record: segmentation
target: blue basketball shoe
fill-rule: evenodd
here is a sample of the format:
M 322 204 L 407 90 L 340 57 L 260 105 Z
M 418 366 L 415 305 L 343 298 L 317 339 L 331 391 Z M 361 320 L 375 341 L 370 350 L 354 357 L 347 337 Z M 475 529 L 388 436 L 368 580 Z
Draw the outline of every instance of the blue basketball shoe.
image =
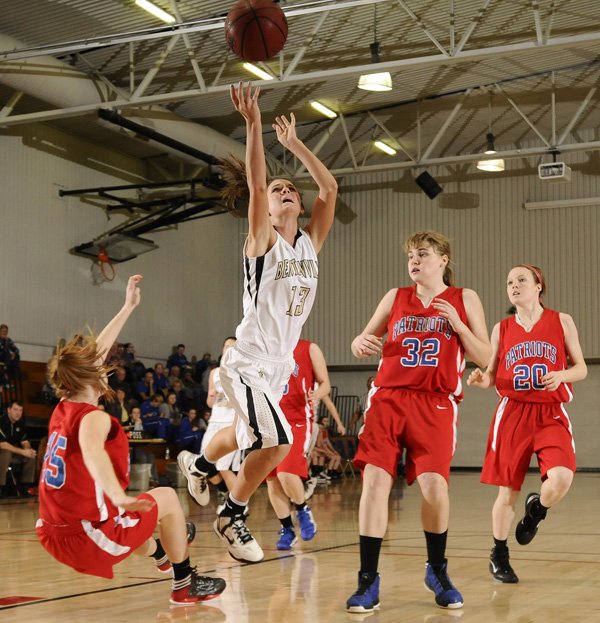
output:
M 373 579 L 373 574 L 358 572 L 358 587 L 356 591 L 346 602 L 346 608 L 348 612 L 359 613 L 370 612 L 380 607 L 379 595 L 380 576 L 377 573 Z
M 282 527 L 279 534 L 280 535 L 276 545 L 276 549 L 282 551 L 287 551 L 291 550 L 297 539 L 295 532 L 292 527 Z
M 308 506 L 305 506 L 305 508 L 297 511 L 298 522 L 300 527 L 300 533 L 302 540 L 307 541 L 313 539 L 317 531 L 317 526 L 312 514 L 312 512 Z
M 462 596 L 452 583 L 447 572 L 447 560 L 445 559 L 443 564 L 439 570 L 434 569 L 433 565 L 426 563 L 426 572 L 424 582 L 426 588 L 435 594 L 435 601 L 438 606 L 442 608 L 454 609 L 461 608 L 464 602 Z

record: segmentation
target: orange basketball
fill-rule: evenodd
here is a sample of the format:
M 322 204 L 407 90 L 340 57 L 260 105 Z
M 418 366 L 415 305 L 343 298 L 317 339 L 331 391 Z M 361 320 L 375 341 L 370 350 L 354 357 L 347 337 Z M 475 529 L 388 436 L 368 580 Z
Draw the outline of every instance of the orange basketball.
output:
M 239 0 L 229 12 L 225 22 L 225 36 L 230 49 L 240 58 L 247 61 L 262 61 L 272 58 L 282 49 L 287 39 L 288 29 L 287 21 L 283 10 L 271 0 Z

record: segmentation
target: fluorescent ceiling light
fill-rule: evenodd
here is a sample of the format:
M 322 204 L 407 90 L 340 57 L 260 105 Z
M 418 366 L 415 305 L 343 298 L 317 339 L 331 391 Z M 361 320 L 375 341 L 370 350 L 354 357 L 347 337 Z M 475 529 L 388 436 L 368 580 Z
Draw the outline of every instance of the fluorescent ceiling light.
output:
M 154 16 L 163 21 L 167 23 L 172 23 L 176 22 L 175 17 L 166 12 L 148 0 L 135 0 L 136 5 L 150 13 Z
M 389 72 L 384 72 L 380 73 L 367 74 L 359 76 L 358 88 L 365 90 L 376 91 L 387 91 L 392 90 L 392 79 Z
M 395 149 L 391 147 L 387 144 L 382 141 L 378 140 L 376 140 L 375 142 L 374 140 L 374 145 L 380 150 L 391 156 L 395 155 L 397 153 Z
M 500 172 L 505 170 L 505 163 L 504 159 L 491 159 L 487 160 L 481 160 L 477 162 L 476 168 L 480 170 L 491 172 Z
M 337 113 L 327 107 L 321 103 L 317 101 L 313 100 L 314 101 L 310 101 L 310 105 L 316 110 L 328 118 L 333 119 L 337 117 Z
M 268 73 L 260 68 L 253 64 L 248 62 L 244 62 L 243 67 L 248 71 L 252 73 L 256 76 L 263 80 L 274 80 L 273 76 Z

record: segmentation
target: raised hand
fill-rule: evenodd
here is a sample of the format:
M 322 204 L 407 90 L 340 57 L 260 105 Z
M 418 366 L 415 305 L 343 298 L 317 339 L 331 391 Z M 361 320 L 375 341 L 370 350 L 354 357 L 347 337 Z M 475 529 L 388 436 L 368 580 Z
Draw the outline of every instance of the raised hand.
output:
M 136 307 L 140 303 L 141 297 L 141 293 L 138 285 L 143 278 L 141 275 L 134 275 L 129 278 L 128 283 L 126 289 L 126 296 L 125 305 L 132 309 Z
M 258 99 L 260 92 L 260 87 L 256 87 L 253 92 L 250 82 L 245 86 L 241 81 L 236 88 L 233 84 L 230 87 L 230 96 L 236 110 L 249 122 L 260 122 L 261 116 L 260 109 L 258 105 Z
M 290 149 L 293 144 L 298 142 L 299 140 L 296 134 L 296 130 L 295 125 L 296 123 L 293 111 L 290 115 L 290 121 L 284 116 L 276 117 L 275 123 L 272 126 L 276 132 L 278 141 L 286 148 Z

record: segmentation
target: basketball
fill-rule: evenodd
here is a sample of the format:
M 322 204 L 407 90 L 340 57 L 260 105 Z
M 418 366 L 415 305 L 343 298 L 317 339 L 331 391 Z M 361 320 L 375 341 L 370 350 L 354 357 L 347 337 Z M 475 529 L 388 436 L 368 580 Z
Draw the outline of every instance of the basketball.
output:
M 282 49 L 286 41 L 288 30 L 287 21 L 283 10 L 271 0 L 239 0 L 228 13 L 225 23 L 225 36 L 229 47 L 240 59 L 248 61 L 262 61 L 270 59 Z

